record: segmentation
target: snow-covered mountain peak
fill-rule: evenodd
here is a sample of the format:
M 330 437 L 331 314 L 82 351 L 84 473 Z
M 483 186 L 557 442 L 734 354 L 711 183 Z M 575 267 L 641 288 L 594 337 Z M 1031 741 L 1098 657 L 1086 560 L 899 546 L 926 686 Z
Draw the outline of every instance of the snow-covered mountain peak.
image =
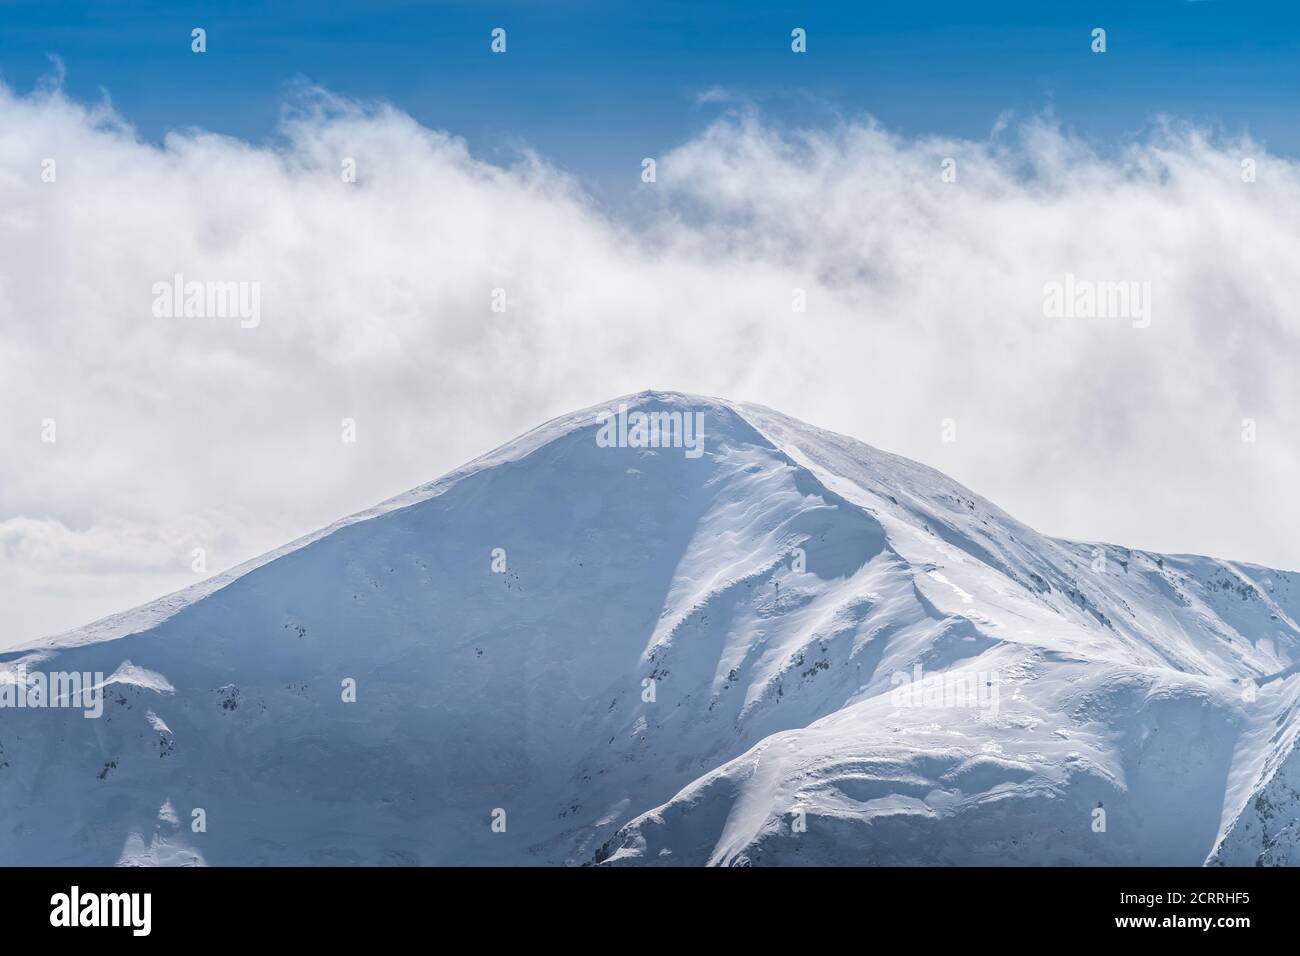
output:
M 0 709 L 0 802 L 13 826 L 0 835 L 0 861 L 261 863 L 752 862 L 1194 862 L 1290 854 L 1285 815 L 1292 773 L 1300 585 L 1291 573 L 1195 557 L 1158 555 L 1044 537 L 937 471 L 755 405 L 649 390 L 557 418 L 443 477 L 188 590 L 0 658 L 0 669 L 105 674 L 102 718 L 60 708 Z M 196 808 L 211 822 L 202 833 L 183 824 Z

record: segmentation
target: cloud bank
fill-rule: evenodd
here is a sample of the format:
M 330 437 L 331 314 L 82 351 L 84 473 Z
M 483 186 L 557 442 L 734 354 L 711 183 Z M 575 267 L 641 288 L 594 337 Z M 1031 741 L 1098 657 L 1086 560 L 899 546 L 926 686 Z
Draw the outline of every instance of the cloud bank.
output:
M 554 415 L 650 386 L 756 401 L 938 467 L 1046 533 L 1300 568 L 1300 514 L 1290 499 L 1300 483 L 1300 400 L 1296 262 L 1300 260 L 1300 164 L 1245 142 L 1165 121 L 1124 149 L 1102 155 L 1045 119 L 997 129 L 984 142 L 899 138 L 867 119 L 816 130 L 776 128 L 744 108 L 727 112 L 698 137 L 656 157 L 656 182 L 641 183 L 642 155 L 628 155 L 628 209 L 604 210 L 571 178 L 532 154 L 505 168 L 475 159 L 464 142 L 385 106 L 353 103 L 314 89 L 294 95 L 275 140 L 262 146 L 193 129 L 147 144 L 108 106 L 72 102 L 55 85 L 25 96 L 0 88 L 0 602 L 6 609 L 0 645 L 63 630 L 195 581 L 193 549 L 204 548 L 209 574 L 433 477 Z M 1047 318 L 1044 287 L 1066 279 L 1150 283 L 1150 327 L 1117 318 Z M 153 287 L 180 274 L 188 281 L 258 283 L 261 319 L 156 317 Z M 355 420 L 356 443 L 340 441 L 342 419 Z

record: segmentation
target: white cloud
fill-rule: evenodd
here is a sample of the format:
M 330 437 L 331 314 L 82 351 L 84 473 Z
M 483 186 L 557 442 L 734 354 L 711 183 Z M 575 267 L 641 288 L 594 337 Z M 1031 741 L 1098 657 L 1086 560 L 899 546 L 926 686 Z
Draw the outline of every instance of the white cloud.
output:
M 362 107 L 313 90 L 298 96 L 274 145 L 260 146 L 195 130 L 144 144 L 108 106 L 84 107 L 51 88 L 23 97 L 0 87 L 0 603 L 10 609 L 1 644 L 74 626 L 188 581 L 190 548 L 207 546 L 214 572 L 439 474 L 551 416 L 644 387 L 674 388 L 761 402 L 939 467 L 1048 533 L 1300 567 L 1300 539 L 1289 490 L 1300 486 L 1300 424 L 1295 263 L 1300 256 L 1300 166 L 1254 145 L 1167 123 L 1122 153 L 1103 156 L 1045 122 L 999 127 L 988 142 L 898 138 L 866 121 L 808 133 L 775 129 L 742 110 L 660 159 L 657 184 L 639 185 L 641 154 L 628 155 L 628 189 L 641 188 L 645 222 L 621 224 L 585 196 L 578 184 L 532 155 L 505 169 L 476 160 L 461 141 L 386 107 Z M 1042 286 L 1069 273 L 1085 279 L 1150 281 L 1154 321 L 1144 330 L 1121 320 L 1044 319 Z M 179 272 L 192 280 L 260 282 L 262 324 L 242 330 L 237 319 L 154 319 L 152 286 Z M 343 417 L 357 419 L 357 445 L 338 440 Z M 957 419 L 957 443 L 940 442 L 939 420 Z M 1258 421 L 1257 443 L 1239 440 L 1244 417 Z M 807 290 L 808 312 L 791 313 L 793 288 Z M 1242 183 L 1241 158 L 1256 159 L 1257 182 Z M 57 443 L 41 443 L 41 420 L 57 421 Z M 957 160 L 957 183 L 940 181 L 943 158 Z M 41 182 L 42 159 L 56 159 L 57 182 Z M 343 183 L 340 164 L 355 158 L 359 181 Z M 505 315 L 489 308 L 496 287 L 507 292 Z

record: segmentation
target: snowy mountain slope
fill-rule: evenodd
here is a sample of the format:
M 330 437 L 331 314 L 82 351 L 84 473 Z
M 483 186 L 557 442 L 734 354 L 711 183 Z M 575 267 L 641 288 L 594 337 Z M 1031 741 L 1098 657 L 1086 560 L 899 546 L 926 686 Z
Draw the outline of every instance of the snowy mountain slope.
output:
M 73 709 L 0 709 L 0 863 L 695 863 L 792 862 L 1185 863 L 1285 860 L 1295 827 L 1252 822 L 1262 794 L 1273 806 L 1294 746 L 1299 576 L 1225 561 L 1132 552 L 1044 538 L 936 471 L 758 407 L 651 391 L 558 419 L 439 480 L 176 596 L 0 657 L 0 668 L 109 674 L 104 717 L 88 720 Z M 702 413 L 703 455 L 676 448 L 601 447 L 596 413 L 622 402 L 632 409 Z M 947 701 L 926 696 L 936 674 L 954 689 Z M 356 681 L 356 702 L 342 700 L 345 680 Z M 1099 802 L 1105 811 L 1106 832 L 1093 832 Z M 196 808 L 206 817 L 206 832 L 191 829 Z
M 881 518 L 891 544 L 919 574 L 916 585 L 942 619 L 968 621 L 975 633 L 1001 640 L 962 665 L 966 671 L 999 675 L 1002 693 L 997 715 L 971 708 L 897 706 L 887 684 L 877 680 L 853 705 L 809 728 L 768 740 L 629 825 L 601 854 L 602 859 L 684 862 L 1200 863 L 1293 741 L 1294 681 L 1269 679 L 1295 658 L 1296 575 L 1205 559 L 1138 554 L 1107 546 L 1105 566 L 1097 566 L 1095 548 L 1045 539 L 929 469 L 893 458 L 761 410 L 750 410 L 748 418 L 828 485 Z M 1093 831 L 1098 803 L 1106 812 L 1106 832 Z

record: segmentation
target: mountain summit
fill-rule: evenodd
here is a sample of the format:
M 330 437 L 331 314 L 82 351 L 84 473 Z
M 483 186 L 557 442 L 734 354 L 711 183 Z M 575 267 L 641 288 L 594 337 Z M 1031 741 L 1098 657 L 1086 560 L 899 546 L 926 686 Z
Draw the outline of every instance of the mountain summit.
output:
M 753 405 L 649 391 L 556 419 L 451 474 L 183 592 L 0 657 L 0 864 L 1300 864 L 1300 758 L 1296 757 L 1300 575 L 1251 565 L 1046 538 L 935 470 Z

